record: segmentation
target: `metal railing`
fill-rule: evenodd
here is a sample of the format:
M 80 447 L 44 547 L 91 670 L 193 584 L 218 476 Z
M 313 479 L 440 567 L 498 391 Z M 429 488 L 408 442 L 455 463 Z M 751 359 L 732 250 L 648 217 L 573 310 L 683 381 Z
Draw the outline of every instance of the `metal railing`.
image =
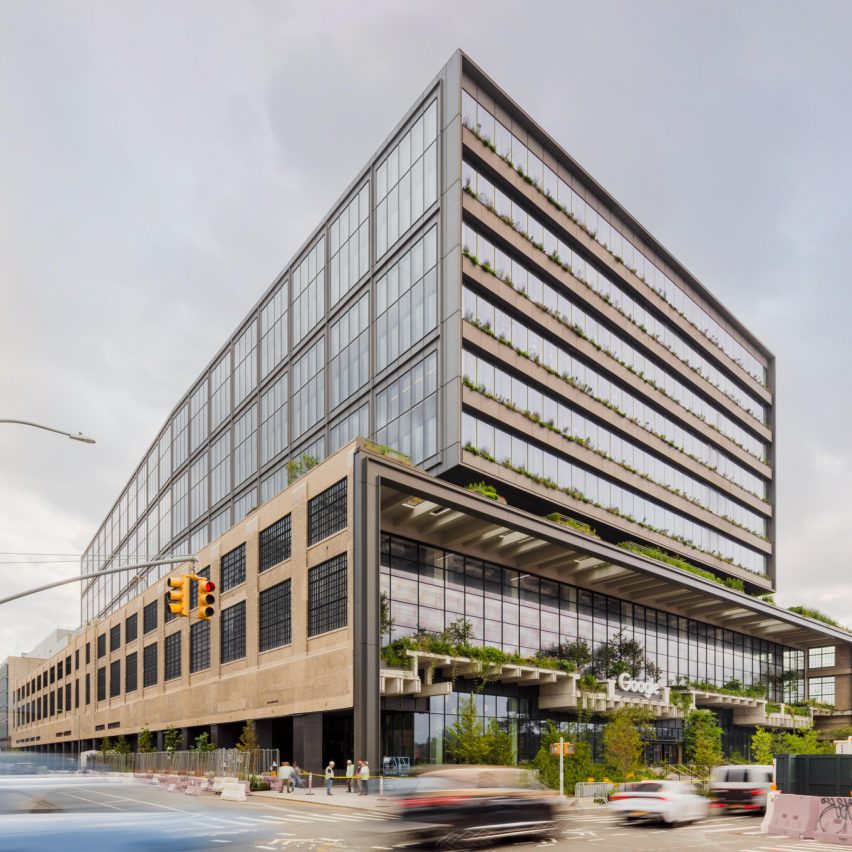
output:
M 279 749 L 262 749 L 250 751 L 242 751 L 235 749 L 218 749 L 207 752 L 180 751 L 168 752 L 88 754 L 85 768 L 93 771 L 182 774 L 193 775 L 234 776 L 245 779 L 250 775 L 257 775 L 270 772 L 279 762 Z
M 574 794 L 576 798 L 606 799 L 610 792 L 614 789 L 615 785 L 607 782 L 577 782 L 575 786 L 575 790 Z

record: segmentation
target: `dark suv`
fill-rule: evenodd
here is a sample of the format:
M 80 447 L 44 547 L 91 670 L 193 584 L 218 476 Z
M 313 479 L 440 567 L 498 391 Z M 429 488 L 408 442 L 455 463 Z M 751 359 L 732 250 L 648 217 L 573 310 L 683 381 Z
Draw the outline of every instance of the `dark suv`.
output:
M 730 765 L 715 768 L 712 773 L 710 783 L 710 791 L 714 806 L 728 809 L 765 811 L 768 792 L 773 782 L 773 767 L 769 765 Z

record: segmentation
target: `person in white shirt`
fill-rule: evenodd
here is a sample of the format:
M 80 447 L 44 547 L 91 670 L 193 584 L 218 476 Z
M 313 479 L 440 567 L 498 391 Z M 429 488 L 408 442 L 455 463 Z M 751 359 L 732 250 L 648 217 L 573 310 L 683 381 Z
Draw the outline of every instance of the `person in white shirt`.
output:
M 333 760 L 328 762 L 325 772 L 325 777 L 327 788 L 327 795 L 331 796 L 333 795 L 332 790 L 334 775 L 334 770 L 335 764 Z
M 345 773 L 346 780 L 347 784 L 347 792 L 351 793 L 353 787 L 355 767 L 351 760 L 347 760 L 346 764 Z
M 358 775 L 359 773 L 360 787 L 360 795 L 368 796 L 368 782 L 370 774 L 368 765 L 365 760 L 361 760 Z

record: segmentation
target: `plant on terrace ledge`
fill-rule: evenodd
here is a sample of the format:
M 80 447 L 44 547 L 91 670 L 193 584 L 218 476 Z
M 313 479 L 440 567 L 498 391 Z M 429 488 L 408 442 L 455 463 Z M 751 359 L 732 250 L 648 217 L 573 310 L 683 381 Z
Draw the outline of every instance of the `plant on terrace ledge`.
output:
M 475 492 L 493 501 L 497 501 L 501 498 L 496 489 L 492 484 L 482 481 L 478 482 L 471 482 L 465 486 L 466 490 Z

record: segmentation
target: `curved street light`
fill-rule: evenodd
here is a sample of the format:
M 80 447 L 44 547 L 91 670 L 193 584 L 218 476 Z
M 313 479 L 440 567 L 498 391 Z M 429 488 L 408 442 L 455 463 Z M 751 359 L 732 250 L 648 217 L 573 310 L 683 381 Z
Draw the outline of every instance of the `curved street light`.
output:
M 15 424 L 29 426 L 56 433 L 67 437 L 73 440 L 89 444 L 96 444 L 95 439 L 85 436 L 81 433 L 75 434 L 56 429 L 32 422 L 20 420 L 6 419 L 0 419 L 0 423 Z

